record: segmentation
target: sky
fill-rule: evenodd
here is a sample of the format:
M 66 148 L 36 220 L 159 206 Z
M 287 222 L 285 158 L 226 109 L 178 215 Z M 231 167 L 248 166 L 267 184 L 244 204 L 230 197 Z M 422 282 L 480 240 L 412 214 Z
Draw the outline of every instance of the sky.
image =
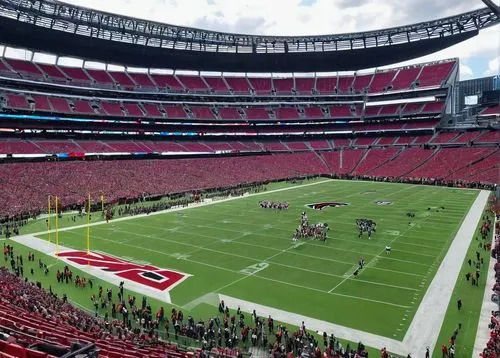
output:
M 441 18 L 484 7 L 482 0 L 64 0 L 65 2 L 119 14 L 179 25 L 229 32 L 272 35 L 310 35 L 344 33 L 379 29 Z M 460 58 L 460 79 L 476 78 L 498 74 L 500 65 L 500 25 L 482 31 L 479 36 L 434 54 L 403 63 L 402 64 L 416 63 L 456 57 Z M 493 1 L 500 5 L 500 0 Z

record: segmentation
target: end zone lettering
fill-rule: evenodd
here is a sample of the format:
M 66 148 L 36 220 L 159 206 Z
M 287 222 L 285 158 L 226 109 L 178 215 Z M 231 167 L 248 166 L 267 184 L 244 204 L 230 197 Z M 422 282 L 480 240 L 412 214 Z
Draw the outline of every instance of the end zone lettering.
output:
M 99 269 L 105 273 L 111 274 L 123 279 L 129 280 L 138 285 L 141 285 L 160 292 L 167 292 L 190 275 L 183 273 L 164 269 L 151 265 L 144 265 L 131 263 L 120 259 L 103 254 L 93 252 L 89 254 L 82 251 L 70 251 L 59 253 L 58 257 L 81 266 L 88 266 Z

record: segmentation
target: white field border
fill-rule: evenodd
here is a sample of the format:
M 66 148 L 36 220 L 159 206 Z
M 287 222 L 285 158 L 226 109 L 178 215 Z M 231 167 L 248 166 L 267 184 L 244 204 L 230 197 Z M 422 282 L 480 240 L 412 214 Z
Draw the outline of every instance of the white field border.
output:
M 327 183 L 333 182 L 336 180 L 330 179 L 310 183 L 298 185 L 267 191 L 249 194 L 217 200 L 209 200 L 199 203 L 193 203 L 186 206 L 178 207 L 172 207 L 172 208 L 154 212 L 147 214 L 140 214 L 133 216 L 128 216 L 114 219 L 110 222 L 118 222 L 132 220 L 150 216 L 165 214 L 165 213 L 181 211 L 198 207 L 208 206 L 230 201 L 243 199 L 245 198 L 275 193 L 285 191 Z M 61 228 L 57 231 L 68 231 L 88 227 L 87 223 L 86 224 L 78 225 Z M 30 235 L 37 236 L 55 232 L 55 230 L 48 230 L 34 233 Z M 89 225 L 92 227 L 106 224 L 105 220 L 92 223 Z
M 57 256 L 56 251 L 58 248 L 60 253 L 67 252 L 75 252 L 80 250 L 71 249 L 61 245 L 57 248 L 55 244 L 30 235 L 12 237 L 12 240 L 16 242 L 41 252 L 51 257 L 58 258 L 66 264 L 74 267 L 93 276 L 97 277 L 115 286 L 119 286 L 120 282 L 124 281 L 127 288 L 135 292 L 144 294 L 149 297 L 154 298 L 167 303 L 172 304 L 170 294 L 169 292 L 175 287 L 180 284 L 192 275 L 175 270 L 170 270 L 184 275 L 181 279 L 164 291 L 161 291 L 157 289 L 140 284 L 126 278 L 120 277 L 116 275 L 118 272 L 105 271 L 100 267 L 96 267 L 88 265 L 84 265 L 76 263 L 65 257 Z M 93 251 L 98 255 L 103 253 L 99 251 Z M 116 256 L 110 255 L 109 256 L 116 258 Z
M 450 299 L 463 262 L 486 204 L 490 193 L 489 191 L 481 190 L 462 223 L 437 272 L 427 290 L 402 342 L 396 340 L 324 321 L 269 307 L 225 295 L 219 294 L 219 298 L 224 300 L 226 304 L 232 307 L 240 306 L 242 310 L 250 312 L 255 309 L 259 316 L 271 315 L 274 319 L 289 324 L 298 326 L 303 321 L 307 328 L 320 332 L 325 332 L 355 342 L 362 341 L 365 345 L 377 348 L 386 347 L 390 352 L 405 356 L 409 353 L 413 356 L 418 357 L 425 356 L 425 348 L 429 345 L 431 353 L 434 350 Z
M 361 341 L 366 345 L 377 348 L 386 347 L 391 352 L 406 356 L 409 352 L 414 356 L 423 355 L 427 346 L 433 350 L 437 340 L 452 293 L 457 278 L 474 233 L 488 199 L 490 192 L 485 190 L 481 190 L 462 223 L 426 293 L 402 342 L 387 337 L 381 336 L 320 320 L 273 308 L 220 294 L 217 296 L 233 307 L 240 306 L 243 311 L 251 312 L 255 309 L 260 316 L 270 314 L 277 320 L 287 324 L 298 325 L 303 321 L 308 328 L 323 332 L 332 333 L 341 338 L 356 342 Z M 178 211 L 256 196 L 338 181 L 353 182 L 349 180 L 337 180 L 329 179 L 320 181 L 235 197 L 193 204 L 183 207 L 177 207 L 152 213 L 114 219 L 113 222 L 117 222 L 138 219 L 143 217 Z M 44 248 L 42 244 L 49 244 L 45 241 L 34 236 L 47 234 L 49 230 L 12 238 L 12 240 L 48 254 L 54 253 L 55 249 Z M 86 227 L 88 225 L 78 225 L 59 229 L 59 231 L 68 231 Z M 89 224 L 91 226 L 105 225 L 105 220 Z M 91 273 L 98 277 L 102 277 L 102 270 L 97 273 Z M 458 189 L 445 187 L 442 189 Z M 60 246 L 60 252 L 64 247 Z

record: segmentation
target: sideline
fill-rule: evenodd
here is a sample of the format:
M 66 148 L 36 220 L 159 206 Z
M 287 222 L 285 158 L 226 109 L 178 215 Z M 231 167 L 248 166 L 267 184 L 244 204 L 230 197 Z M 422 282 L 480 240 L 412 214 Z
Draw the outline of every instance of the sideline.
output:
M 193 208 L 214 205 L 220 203 L 236 200 L 240 200 L 245 198 L 262 195 L 285 191 L 322 184 L 336 181 L 332 179 L 325 180 L 278 189 L 249 194 L 245 194 L 241 196 L 233 197 L 217 200 L 212 200 L 210 199 L 201 203 L 193 203 L 183 207 L 175 207 L 147 214 L 140 214 L 132 216 L 126 216 L 111 220 L 110 223 L 125 221 L 142 218 L 148 216 L 160 215 L 165 213 L 181 211 Z M 86 223 L 81 225 L 71 226 L 58 229 L 59 232 L 68 231 L 88 227 Z M 35 236 L 48 234 L 49 230 L 32 233 L 28 233 L 18 236 L 23 236 L 30 235 Z M 95 222 L 90 224 L 91 227 L 107 224 L 105 220 Z M 55 233 L 55 230 L 50 230 L 50 233 Z
M 339 337 L 353 341 L 361 341 L 366 345 L 376 348 L 385 346 L 390 352 L 406 356 L 409 352 L 415 357 L 424 355 L 426 345 L 430 346 L 432 352 L 436 343 L 452 293 L 456 281 L 469 246 L 488 199 L 490 192 L 482 189 L 465 217 L 421 303 L 407 332 L 402 342 L 384 336 L 380 336 L 308 317 L 303 316 L 231 297 L 223 295 L 218 296 L 233 307 L 239 306 L 245 311 L 252 312 L 254 308 L 261 315 L 268 312 L 278 320 L 288 324 L 298 325 L 302 320 L 310 328 L 334 334 Z M 334 181 L 329 179 L 322 181 L 257 193 L 184 207 L 170 209 L 150 214 L 156 215 L 171 211 L 179 211 L 198 206 L 205 206 L 252 196 L 264 195 L 270 193 L 291 190 L 297 188 L 311 186 Z M 113 221 L 120 221 L 129 220 L 146 216 L 146 213 L 137 216 L 118 218 Z M 87 225 L 80 225 L 61 229 L 58 231 L 67 231 L 85 227 Z M 21 240 L 30 234 L 12 238 L 25 246 L 27 244 Z M 104 221 L 91 224 L 91 226 L 102 225 L 106 222 Z M 31 234 L 32 235 L 41 235 L 49 231 Z M 42 248 L 42 252 L 47 250 Z
M 378 349 L 385 346 L 389 352 L 406 356 L 406 351 L 404 343 L 397 340 L 347 327 L 294 313 L 262 305 L 221 294 L 219 294 L 219 302 L 224 299 L 224 303 L 231 308 L 240 307 L 242 311 L 251 313 L 254 309 L 259 316 L 265 317 L 270 315 L 276 321 L 295 326 L 300 326 L 301 322 L 304 322 L 306 328 L 318 332 L 327 332 L 328 336 L 333 333 L 337 337 L 349 340 L 356 343 L 361 341 L 366 346 Z
M 498 310 L 498 303 L 494 303 L 491 299 L 492 289 L 496 281 L 494 268 L 496 261 L 493 257 L 490 257 L 486 283 L 480 315 L 476 337 L 473 349 L 473 357 L 479 357 L 490 338 L 490 330 L 488 326 L 490 322 L 491 312 Z M 495 219 L 492 232 L 493 232 L 492 239 L 492 249 L 495 247 L 495 227 L 497 220 Z
M 430 349 L 433 353 L 453 290 L 469 247 L 490 195 L 490 191 L 481 190 L 462 223 L 456 235 L 440 265 L 430 285 L 417 310 L 403 341 L 410 354 L 415 357 L 420 357 L 425 356 L 425 350 L 428 345 Z
M 454 286 L 459 274 L 461 266 L 465 257 L 476 228 L 488 199 L 490 192 L 482 190 L 467 213 L 437 272 L 426 293 L 402 342 L 384 336 L 380 336 L 312 318 L 220 294 L 219 298 L 231 306 L 235 307 L 240 306 L 244 311 L 251 312 L 255 309 L 259 315 L 271 315 L 277 320 L 287 324 L 298 325 L 303 321 L 307 327 L 320 332 L 327 332 L 328 335 L 332 333 L 341 338 L 356 342 L 362 341 L 365 345 L 375 348 L 385 347 L 392 353 L 405 356 L 409 353 L 415 357 L 425 357 L 425 347 L 430 346 L 432 352 L 437 340 Z

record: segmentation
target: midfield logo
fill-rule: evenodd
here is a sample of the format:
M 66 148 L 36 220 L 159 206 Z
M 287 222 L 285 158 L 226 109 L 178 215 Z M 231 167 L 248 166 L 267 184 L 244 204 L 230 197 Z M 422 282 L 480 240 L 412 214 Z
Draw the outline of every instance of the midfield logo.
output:
M 320 202 L 322 203 L 307 204 L 306 206 L 309 208 L 316 210 L 323 210 L 324 208 L 333 207 L 337 207 L 346 206 L 350 204 L 343 202 Z
M 107 281 L 113 283 L 119 282 L 123 280 L 126 282 L 126 287 L 139 292 L 146 291 L 151 295 L 168 301 L 170 300 L 168 292 L 191 275 L 175 271 L 164 269 L 151 265 L 136 264 L 103 254 L 93 252 L 89 253 L 81 251 L 68 251 L 59 253 L 59 258 L 80 269 Z
M 392 201 L 384 200 L 378 200 L 374 202 L 376 203 L 376 205 L 384 206 L 385 205 L 391 205 L 392 203 Z

